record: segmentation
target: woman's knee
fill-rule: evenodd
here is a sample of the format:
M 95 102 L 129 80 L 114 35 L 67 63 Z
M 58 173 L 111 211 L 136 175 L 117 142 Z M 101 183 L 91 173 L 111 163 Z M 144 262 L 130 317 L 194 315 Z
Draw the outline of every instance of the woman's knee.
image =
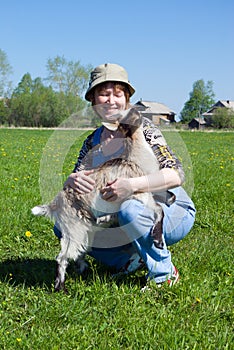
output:
M 132 222 L 136 218 L 136 214 L 140 211 L 142 210 L 142 206 L 140 202 L 136 200 L 132 199 L 133 200 L 128 200 L 122 203 L 119 210 L 118 215 L 118 217 L 120 225 L 128 224 Z
M 151 229 L 154 224 L 155 219 L 155 215 L 154 211 L 150 208 L 146 207 L 143 203 L 135 199 L 124 201 L 121 205 L 118 215 L 119 222 L 121 230 L 123 230 L 131 240 L 135 240 L 144 235 L 149 233 Z
M 167 245 L 172 245 L 178 242 L 184 238 L 191 230 L 194 224 L 195 218 L 195 211 L 191 210 L 193 211 L 187 211 L 187 213 L 182 217 L 172 220 L 172 218 L 165 218 L 164 216 L 165 221 L 163 227 L 163 231 L 165 240 Z M 171 220 L 175 222 L 167 222 L 171 219 Z

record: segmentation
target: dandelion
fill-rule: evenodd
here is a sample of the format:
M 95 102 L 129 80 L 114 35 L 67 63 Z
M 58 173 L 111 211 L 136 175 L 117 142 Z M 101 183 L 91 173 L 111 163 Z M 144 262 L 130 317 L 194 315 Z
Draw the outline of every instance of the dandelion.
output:
M 196 297 L 196 301 L 197 303 L 201 303 L 201 300 L 200 299 Z
M 16 338 L 17 341 L 20 342 L 23 340 L 20 338 Z
M 26 237 L 30 238 L 32 235 L 33 234 L 29 231 L 26 231 L 25 234 Z
M 20 180 L 16 177 L 13 179 L 16 181 Z

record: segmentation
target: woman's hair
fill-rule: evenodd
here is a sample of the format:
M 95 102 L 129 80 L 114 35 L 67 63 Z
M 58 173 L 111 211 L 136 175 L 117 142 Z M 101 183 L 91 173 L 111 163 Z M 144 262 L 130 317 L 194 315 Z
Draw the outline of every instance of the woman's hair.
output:
M 128 88 L 126 84 L 118 82 L 112 82 L 114 85 L 114 91 L 118 90 L 122 90 L 124 93 L 126 101 L 126 110 L 129 106 L 130 100 L 130 93 Z M 98 84 L 95 88 L 94 87 L 90 93 L 90 98 L 92 105 L 95 105 L 95 91 L 96 91 L 100 92 L 101 90 L 106 88 L 106 87 L 109 82 L 104 82 L 100 84 Z

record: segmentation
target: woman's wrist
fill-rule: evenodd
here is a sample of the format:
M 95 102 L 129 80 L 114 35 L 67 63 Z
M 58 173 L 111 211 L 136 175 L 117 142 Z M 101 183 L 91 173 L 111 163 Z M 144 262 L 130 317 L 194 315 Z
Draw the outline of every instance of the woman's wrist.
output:
M 131 188 L 133 193 L 146 192 L 150 191 L 149 190 L 149 188 L 147 191 L 147 185 L 148 179 L 147 181 L 147 176 L 142 176 L 144 177 L 130 178 L 129 181 L 129 185 Z

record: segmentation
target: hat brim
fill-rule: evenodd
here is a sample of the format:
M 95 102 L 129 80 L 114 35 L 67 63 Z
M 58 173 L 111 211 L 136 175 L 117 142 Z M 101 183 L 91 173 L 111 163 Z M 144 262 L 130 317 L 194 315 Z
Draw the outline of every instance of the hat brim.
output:
M 85 99 L 90 102 L 91 102 L 90 95 L 94 88 L 103 83 L 108 82 L 118 82 L 127 86 L 130 94 L 130 98 L 135 92 L 135 89 L 133 87 L 129 82 L 125 82 L 121 80 L 114 79 L 108 80 L 103 81 L 101 78 L 99 82 L 98 79 L 93 83 L 92 87 L 88 88 L 87 92 L 86 90 Z

